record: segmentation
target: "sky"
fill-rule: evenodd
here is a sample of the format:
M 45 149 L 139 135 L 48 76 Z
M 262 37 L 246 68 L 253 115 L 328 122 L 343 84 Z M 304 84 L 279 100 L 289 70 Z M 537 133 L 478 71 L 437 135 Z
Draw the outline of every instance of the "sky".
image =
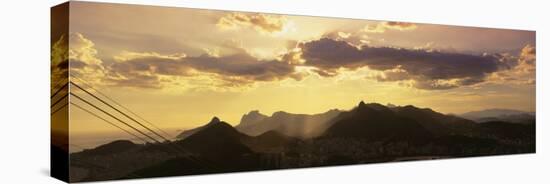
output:
M 361 101 L 385 104 L 408 105 L 429 108 L 439 112 L 455 114 L 491 108 L 500 108 L 535 111 L 535 62 L 536 58 L 535 31 L 530 31 L 452 26 L 399 22 L 284 15 L 148 6 L 71 2 L 70 13 L 70 33 L 60 38 L 58 42 L 69 41 L 68 55 L 71 75 L 84 81 L 151 122 L 163 129 L 186 129 L 206 124 L 214 115 L 233 125 L 238 124 L 243 114 L 256 109 L 267 115 L 280 111 L 308 114 L 320 113 L 333 109 L 349 110 Z M 76 108 L 71 108 L 71 133 L 82 134 L 117 131 L 96 118 Z M 72 92 L 83 94 L 72 87 Z

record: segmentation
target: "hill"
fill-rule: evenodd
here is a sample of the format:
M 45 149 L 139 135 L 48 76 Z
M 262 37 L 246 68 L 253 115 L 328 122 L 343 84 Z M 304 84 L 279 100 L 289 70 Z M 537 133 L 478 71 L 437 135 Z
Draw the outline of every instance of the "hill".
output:
M 361 101 L 356 108 L 348 112 L 342 113 L 336 118 L 334 124 L 324 133 L 323 137 L 334 137 L 357 138 L 364 139 L 370 141 L 382 141 L 405 140 L 413 142 L 422 142 L 432 137 L 431 133 L 419 123 L 413 119 L 401 116 L 397 114 L 389 108 L 380 104 L 375 103 L 367 104 Z
M 330 121 L 342 111 L 336 110 L 329 110 L 328 112 L 310 115 L 306 114 L 295 114 L 282 111 L 273 113 L 272 116 L 268 116 L 261 114 L 257 111 L 253 111 L 244 115 L 240 123 L 235 127 L 240 131 L 248 135 L 255 136 L 273 130 L 281 133 L 287 136 L 302 138 L 309 138 L 321 135 L 326 129 L 332 125 Z
M 469 135 L 474 133 L 478 133 L 475 129 L 476 123 L 473 121 L 459 117 L 451 115 L 446 115 L 432 110 L 428 108 L 420 108 L 410 105 L 405 106 L 400 106 L 391 108 L 395 113 L 395 115 L 408 118 L 414 120 L 435 135 Z
M 195 133 L 176 143 L 179 144 L 195 153 L 208 158 L 216 160 L 221 159 L 230 158 L 252 153 L 252 150 L 241 142 L 242 139 L 249 139 L 250 137 L 237 131 L 237 130 L 225 122 L 221 121 L 215 116 L 209 123 Z
M 518 123 L 502 121 L 477 122 L 461 117 L 439 113 L 429 108 L 421 108 L 410 105 L 400 106 L 361 102 L 349 111 L 332 110 L 324 113 L 311 115 L 289 113 L 281 111 L 269 116 L 264 115 L 257 111 L 251 111 L 243 116 L 239 125 L 235 127 L 215 117 L 209 122 L 197 128 L 182 132 L 179 140 L 173 142 L 137 144 L 123 139 L 70 155 L 71 174 L 77 176 L 73 181 L 90 181 L 111 179 L 185 175 L 273 169 L 340 165 L 362 163 L 375 163 L 397 161 L 511 154 L 535 152 L 536 142 L 536 123 Z M 175 150 L 183 150 L 186 154 L 182 154 Z M 507 115 L 518 116 L 523 114 Z
M 478 122 L 501 121 L 509 122 L 514 123 L 520 123 L 524 124 L 531 123 L 535 123 L 535 112 L 529 112 L 517 110 L 507 109 L 487 109 L 485 110 L 475 111 L 469 112 L 459 115 L 461 117 L 472 120 Z
M 289 146 L 298 143 L 300 140 L 296 138 L 290 137 L 273 130 L 264 133 L 260 135 L 246 139 L 243 139 L 243 143 L 248 146 L 256 152 L 265 153 L 278 153 L 282 152 Z

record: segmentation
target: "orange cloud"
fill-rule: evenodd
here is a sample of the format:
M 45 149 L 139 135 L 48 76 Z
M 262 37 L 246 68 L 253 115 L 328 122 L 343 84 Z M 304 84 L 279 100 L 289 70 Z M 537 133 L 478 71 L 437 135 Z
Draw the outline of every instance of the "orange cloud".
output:
M 502 54 L 501 62 L 506 63 L 507 68 L 499 72 L 494 73 L 489 77 L 489 81 L 495 83 L 502 83 L 531 84 L 535 84 L 536 79 L 536 48 L 531 45 L 526 45 L 520 50 L 518 55 Z
M 52 81 L 59 81 L 67 77 L 68 61 L 68 42 L 66 36 L 67 35 L 63 35 L 52 45 L 51 52 L 51 75 Z
M 521 50 L 519 59 L 518 60 L 518 64 L 517 68 L 522 72 L 527 73 L 535 72 L 536 51 L 536 48 L 530 45 L 527 45 Z
M 68 37 L 69 39 L 69 44 L 68 55 L 70 62 L 70 73 L 86 80 L 91 83 L 98 83 L 101 78 L 105 76 L 104 70 L 103 61 L 97 57 L 98 52 L 95 48 L 95 44 L 90 40 L 83 35 L 79 33 L 70 33 Z
M 388 30 L 406 31 L 415 30 L 417 27 L 417 25 L 412 23 L 400 22 L 380 22 L 380 23 L 373 25 L 366 25 L 362 30 L 363 32 L 372 33 L 383 33 Z
M 225 29 L 236 29 L 249 27 L 254 29 L 262 33 L 270 34 L 279 32 L 283 31 L 286 25 L 287 21 L 284 17 L 280 16 L 266 15 L 257 13 L 253 14 L 236 13 L 232 13 L 220 18 L 217 23 L 218 27 Z
M 263 82 L 276 81 L 288 79 L 300 80 L 306 75 L 295 70 L 295 65 L 277 60 L 262 60 L 254 57 L 243 50 L 239 53 L 223 56 L 213 56 L 204 54 L 199 56 L 187 56 L 183 54 L 164 55 L 152 52 L 144 53 L 126 52 L 114 57 L 116 62 L 106 66 L 107 71 L 111 77 L 106 78 L 109 85 L 148 88 L 158 88 L 169 87 L 173 84 L 180 82 L 190 81 L 205 80 L 210 81 L 206 86 L 224 87 L 239 87 L 248 86 L 257 82 Z M 299 59 L 299 56 L 293 56 L 292 59 Z M 196 86 L 200 89 L 205 86 Z
M 385 22 L 384 24 L 387 28 L 395 30 L 413 30 L 417 28 L 416 24 L 404 22 Z

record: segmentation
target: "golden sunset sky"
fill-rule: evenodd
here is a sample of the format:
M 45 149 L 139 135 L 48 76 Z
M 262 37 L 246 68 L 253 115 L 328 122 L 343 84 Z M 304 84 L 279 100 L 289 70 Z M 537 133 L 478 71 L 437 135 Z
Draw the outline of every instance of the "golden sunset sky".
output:
M 114 99 L 163 129 L 185 129 L 202 125 L 215 116 L 233 125 L 238 124 L 242 115 L 252 110 L 258 110 L 267 116 L 277 111 L 311 114 L 324 112 L 336 108 L 345 110 L 353 108 L 360 101 L 427 107 L 443 113 L 459 113 L 490 108 L 502 108 L 535 111 L 535 31 L 529 31 L 481 28 L 364 20 L 250 13 L 148 6 L 70 2 L 70 34 L 60 39 L 69 39 L 70 71 Z M 71 108 L 71 134 L 88 133 L 117 130 L 98 119 L 76 108 Z

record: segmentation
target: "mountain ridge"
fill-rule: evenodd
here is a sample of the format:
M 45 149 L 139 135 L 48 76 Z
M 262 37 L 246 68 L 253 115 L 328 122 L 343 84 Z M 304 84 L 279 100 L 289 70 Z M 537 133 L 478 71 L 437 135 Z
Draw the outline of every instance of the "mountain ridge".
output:
M 265 126 L 269 128 L 255 136 L 245 134 L 238 126 L 233 126 L 216 117 L 187 133 L 186 137 L 170 143 L 160 143 L 136 144 L 126 140 L 116 141 L 87 150 L 71 154 L 72 166 L 93 170 L 99 167 L 113 168 L 114 173 L 94 172 L 88 176 L 90 180 L 99 180 L 110 178 L 145 176 L 162 176 L 243 171 L 266 169 L 294 168 L 362 163 L 376 163 L 409 160 L 414 160 L 526 153 L 534 153 L 536 145 L 536 124 L 520 124 L 501 121 L 477 122 L 453 115 L 443 114 L 428 108 L 422 108 L 411 105 L 401 106 L 361 102 L 350 110 L 345 111 L 335 110 L 326 112 L 334 113 L 331 118 L 318 118 L 312 120 L 311 115 L 295 114 L 279 111 L 267 117 L 256 110 L 244 115 L 245 123 L 240 126 L 260 124 L 279 125 L 284 120 L 291 122 L 303 122 L 310 119 L 312 124 L 318 124 L 320 119 L 326 121 L 321 124 L 328 126 L 326 131 L 322 131 L 319 136 L 307 138 L 289 136 L 278 126 Z M 173 151 L 183 149 L 190 153 L 190 157 L 183 157 Z M 98 163 L 93 167 L 88 163 Z M 214 170 L 209 166 L 215 166 Z
M 417 140 L 421 141 L 432 136 L 430 132 L 417 122 L 412 119 L 396 115 L 396 113 L 386 106 L 376 103 L 371 103 L 367 104 L 362 101 L 357 105 L 357 107 L 345 113 L 341 113 L 334 124 L 323 134 L 323 137 L 333 137 L 356 138 L 365 139 L 371 141 L 385 141 L 398 139 L 399 140 Z
M 536 113 L 532 112 L 510 109 L 493 108 L 487 109 L 467 112 L 459 115 L 458 116 L 478 122 L 501 121 L 526 124 L 531 123 L 535 123 Z
M 256 136 L 268 131 L 273 130 L 288 136 L 303 138 L 311 138 L 319 135 L 330 125 L 329 121 L 342 111 L 336 109 L 332 109 L 325 112 L 316 114 L 298 114 L 281 111 L 274 112 L 270 117 L 262 114 L 257 111 L 252 111 L 244 115 L 242 119 L 249 120 L 250 114 L 255 114 L 256 117 L 262 117 L 256 119 L 259 120 L 255 122 L 247 121 L 243 122 L 241 121 L 235 128 L 244 133 L 252 136 Z

